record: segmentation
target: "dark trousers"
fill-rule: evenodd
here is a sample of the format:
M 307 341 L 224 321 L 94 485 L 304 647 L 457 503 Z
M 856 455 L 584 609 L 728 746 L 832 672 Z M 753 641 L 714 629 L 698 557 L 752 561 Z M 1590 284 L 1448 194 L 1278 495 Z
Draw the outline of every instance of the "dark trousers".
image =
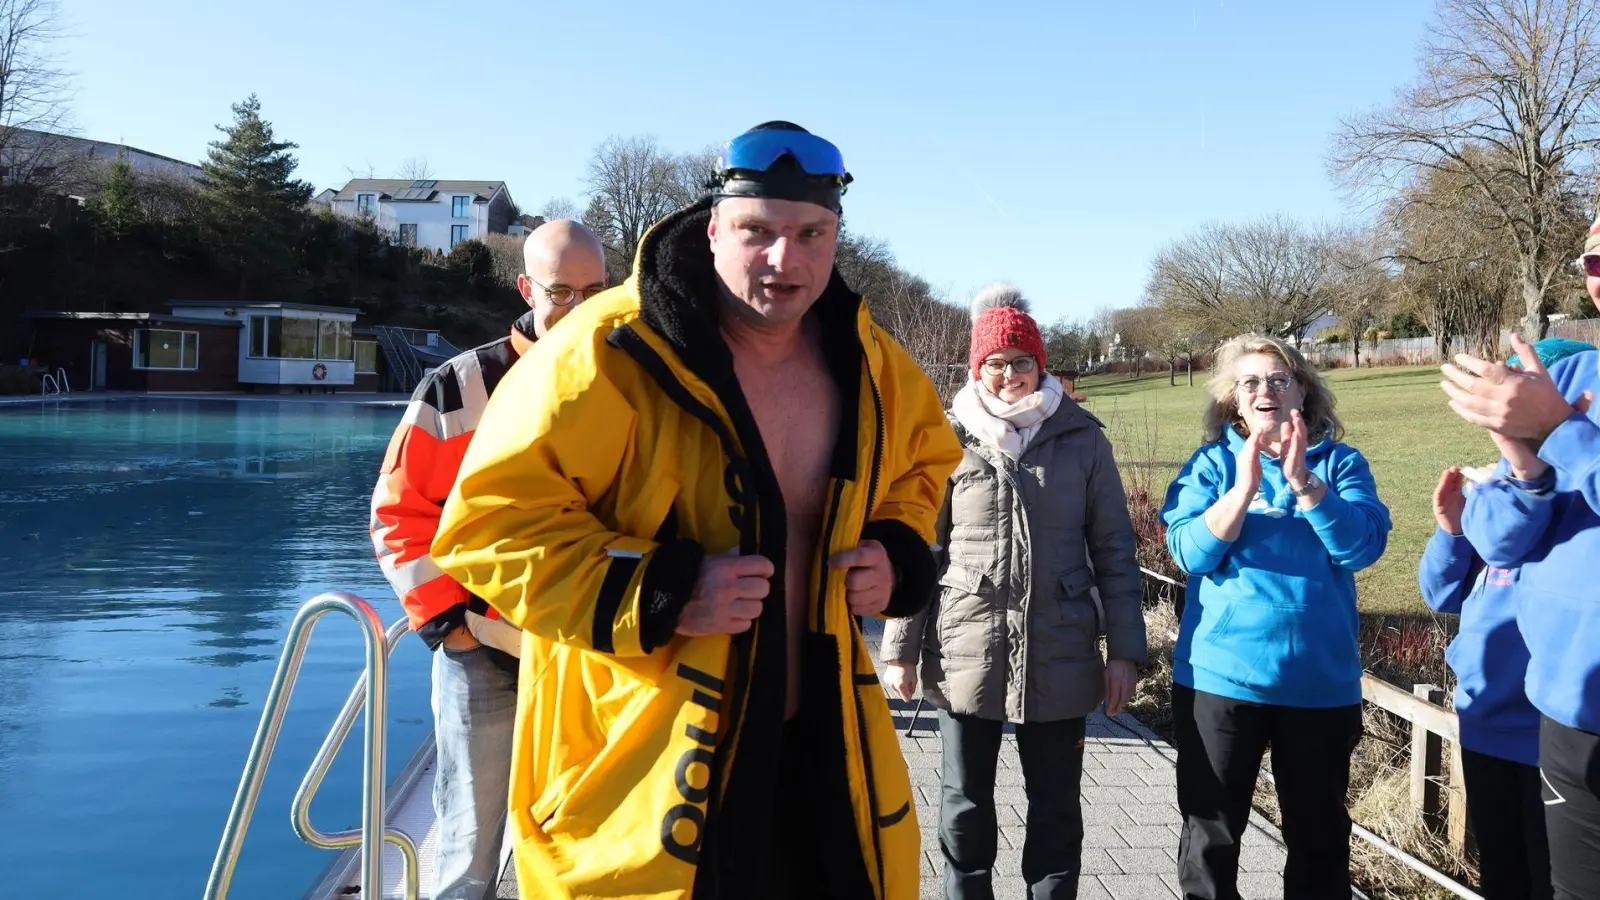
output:
M 1022 870 L 1032 900 L 1076 900 L 1083 836 L 1079 789 L 1082 770 L 1085 719 L 1017 724 L 1016 733 L 1028 804 Z M 1005 723 L 940 711 L 939 722 L 942 745 L 942 798 L 940 816 L 940 842 L 945 860 L 945 889 L 948 900 L 993 900 L 992 869 L 997 855 L 998 827 L 994 795 L 997 762 Z
M 1479 848 L 1479 891 L 1487 900 L 1552 900 L 1552 891 L 1540 773 L 1537 767 L 1463 749 L 1461 754 L 1470 823 Z
M 1346 806 L 1350 757 L 1363 732 L 1360 705 L 1322 709 L 1309 709 L 1249 703 L 1172 685 L 1172 702 L 1177 732 L 1177 796 L 1184 823 L 1178 851 L 1178 876 L 1185 900 L 1239 900 L 1237 877 L 1241 838 L 1246 828 L 1260 763 L 1269 744 L 1272 748 L 1272 768 L 1282 819 L 1282 833 L 1287 850 L 1284 896 L 1298 900 L 1350 897 L 1349 842 L 1351 823 Z
M 1600 897 L 1600 736 L 1568 727 L 1545 717 L 1541 722 L 1540 753 L 1544 805 L 1554 896 L 1560 900 L 1595 900 Z

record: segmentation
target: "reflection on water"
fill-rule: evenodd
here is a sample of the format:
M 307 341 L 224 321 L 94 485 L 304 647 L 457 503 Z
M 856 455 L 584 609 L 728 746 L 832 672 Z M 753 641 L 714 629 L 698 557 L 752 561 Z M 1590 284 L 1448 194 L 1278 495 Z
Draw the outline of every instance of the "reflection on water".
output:
M 401 615 L 373 560 L 366 532 L 373 477 L 400 409 L 296 402 L 133 401 L 0 408 L 0 671 L 0 814 L 10 858 L 31 861 L 7 872 L 7 896 L 102 897 L 108 883 L 61 877 L 82 870 L 117 878 L 119 897 L 194 897 L 201 891 L 287 625 L 299 603 L 322 590 L 348 590 L 376 604 L 386 622 Z M 289 799 L 360 667 L 359 633 L 341 617 L 324 617 L 312 643 L 231 894 L 240 900 L 299 896 L 328 857 L 300 844 L 287 829 Z M 429 719 L 426 650 L 410 640 L 397 655 L 391 678 L 390 771 L 398 769 L 423 737 Z M 313 815 L 321 828 L 350 827 L 359 820 L 359 737 L 354 739 L 323 790 Z

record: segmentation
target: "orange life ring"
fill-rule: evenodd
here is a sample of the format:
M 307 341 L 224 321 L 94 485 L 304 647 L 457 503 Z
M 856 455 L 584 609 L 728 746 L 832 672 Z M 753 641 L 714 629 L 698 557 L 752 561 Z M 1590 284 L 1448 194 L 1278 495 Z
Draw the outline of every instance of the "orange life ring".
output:
M 325 365 L 321 363 L 317 363 L 313 368 L 312 372 L 314 379 L 320 381 L 325 379 L 327 375 L 327 369 Z

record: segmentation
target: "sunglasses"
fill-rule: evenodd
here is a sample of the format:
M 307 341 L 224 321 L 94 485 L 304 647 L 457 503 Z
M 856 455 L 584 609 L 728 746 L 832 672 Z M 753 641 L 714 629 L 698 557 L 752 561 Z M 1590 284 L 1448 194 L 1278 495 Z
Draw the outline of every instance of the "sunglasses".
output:
M 1574 261 L 1574 265 L 1581 270 L 1587 275 L 1593 277 L 1600 277 L 1600 255 L 1586 255 Z

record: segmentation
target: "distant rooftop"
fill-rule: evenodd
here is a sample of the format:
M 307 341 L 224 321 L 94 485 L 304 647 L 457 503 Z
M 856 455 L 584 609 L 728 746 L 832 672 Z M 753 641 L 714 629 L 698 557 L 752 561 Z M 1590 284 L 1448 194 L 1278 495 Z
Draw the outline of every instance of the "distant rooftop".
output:
M 354 201 L 359 193 L 377 193 L 384 199 L 394 201 L 426 201 L 434 199 L 440 193 L 452 194 L 471 193 L 477 200 L 487 202 L 506 185 L 503 181 L 448 180 L 425 179 L 353 179 L 334 195 L 334 199 Z
M 175 309 L 182 308 L 219 308 L 270 309 L 359 314 L 359 310 L 354 307 L 320 305 L 292 302 L 260 301 L 212 300 L 171 300 L 168 305 Z

